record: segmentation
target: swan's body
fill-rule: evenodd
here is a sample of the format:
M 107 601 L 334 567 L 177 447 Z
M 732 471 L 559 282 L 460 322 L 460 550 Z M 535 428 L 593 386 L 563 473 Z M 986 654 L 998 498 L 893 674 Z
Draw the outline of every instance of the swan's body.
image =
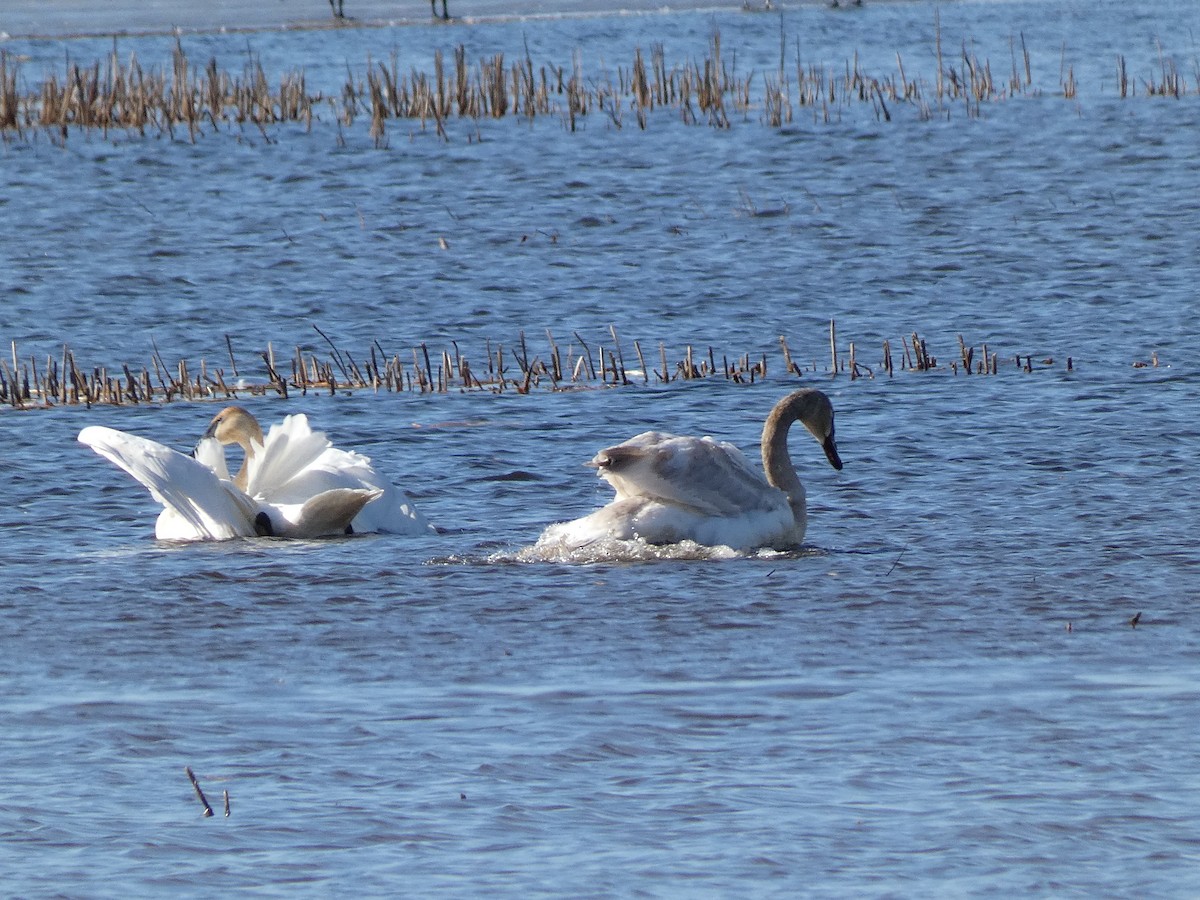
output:
M 709 438 L 682 437 L 651 430 L 598 453 L 589 464 L 617 491 L 613 502 L 583 518 L 549 527 L 541 539 L 576 547 L 607 539 L 627 540 L 640 539 L 651 544 L 669 544 L 687 540 L 710 546 L 724 545 L 740 549 L 767 547 L 782 549 L 801 544 L 807 528 L 806 494 L 788 455 L 787 434 L 794 421 L 801 421 L 822 446 L 830 465 L 842 469 L 834 438 L 833 408 L 826 394 L 812 389 L 800 389 L 778 402 L 768 416 L 763 430 L 762 451 L 765 479 L 734 445 Z
M 296 503 L 276 502 L 252 496 L 200 459 L 187 456 L 157 442 L 102 426 L 90 426 L 80 431 L 79 440 L 128 473 L 146 488 L 163 507 L 156 523 L 156 537 L 163 540 L 218 540 L 266 535 L 307 538 L 346 533 L 353 519 L 372 501 L 382 495 L 377 490 L 325 490 Z
M 229 478 L 222 445 L 238 444 L 244 451 L 243 465 L 231 481 L 247 493 L 275 504 L 296 505 L 330 490 L 364 490 L 376 493 L 377 497 L 354 516 L 351 526 L 355 533 L 376 532 L 403 534 L 421 534 L 435 531 L 426 518 L 414 507 L 405 494 L 376 470 L 367 456 L 334 447 L 324 433 L 312 431 L 304 414 L 289 415 L 280 423 L 271 427 L 265 438 L 258 423 L 251 414 L 241 407 L 228 407 L 215 416 L 197 449 L 197 456 L 213 467 L 221 477 Z

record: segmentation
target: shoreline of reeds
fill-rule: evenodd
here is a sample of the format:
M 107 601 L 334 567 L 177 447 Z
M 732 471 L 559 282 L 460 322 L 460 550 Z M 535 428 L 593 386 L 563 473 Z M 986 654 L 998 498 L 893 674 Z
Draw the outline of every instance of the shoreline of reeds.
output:
M 625 338 L 611 325 L 606 340 L 588 342 L 576 332 L 560 342 L 549 330 L 536 346 L 523 333 L 509 346 L 485 338 L 480 355 L 468 355 L 456 340 L 437 350 L 424 341 L 400 353 L 388 353 L 377 339 L 357 355 L 337 346 L 324 332 L 314 326 L 325 347 L 297 347 L 279 354 L 270 343 L 265 351 L 238 354 L 229 335 L 225 337 L 227 356 L 218 363 L 202 358 L 197 366 L 184 359 L 169 365 L 155 346 L 144 366 L 82 366 L 66 344 L 56 353 L 23 355 L 13 340 L 9 358 L 0 358 L 0 407 L 18 409 L 165 404 L 177 401 L 236 401 L 248 397 L 272 395 L 284 398 L 316 392 L 333 394 L 360 391 L 433 394 L 478 392 L 531 394 L 713 379 L 748 385 L 770 378 L 843 377 L 850 379 L 892 379 L 899 373 L 940 373 L 965 376 L 1054 370 L 1072 372 L 1075 361 L 1022 353 L 1001 353 L 987 344 L 968 344 L 961 334 L 945 360 L 915 331 L 869 349 L 855 342 L 839 343 L 836 322 L 831 319 L 825 358 L 804 360 L 791 350 L 786 336 L 779 335 L 774 353 L 731 353 L 708 344 L 687 343 L 681 351 Z M 1156 354 L 1147 361 L 1133 361 L 1133 367 L 1159 366 Z
M 568 65 L 536 64 L 528 52 L 515 60 L 498 53 L 472 61 L 461 43 L 449 59 L 436 50 L 432 73 L 402 65 L 396 53 L 387 62 L 367 59 L 364 76 L 349 72 L 339 92 L 309 91 L 304 70 L 296 69 L 271 79 L 251 52 L 240 73 L 219 68 L 214 56 L 201 66 L 193 63 L 176 37 L 170 67 L 143 67 L 134 53 L 122 62 L 115 46 L 108 58 L 84 65 L 68 60 L 64 72 L 50 72 L 26 89 L 19 59 L 0 49 L 0 136 L 6 141 L 48 131 L 65 141 L 73 129 L 177 136 L 177 130 L 193 142 L 208 129 L 256 128 L 268 139 L 267 127 L 299 123 L 308 133 L 318 121 L 344 129 L 366 119 L 374 144 L 386 147 L 388 123 L 412 121 L 448 140 L 447 123 L 461 120 L 478 130 L 484 120 L 555 118 L 570 132 L 592 117 L 618 130 L 629 123 L 646 130 L 652 117 L 666 114 L 685 123 L 727 128 L 739 119 L 782 128 L 806 115 L 815 123 L 836 122 L 842 111 L 856 104 L 868 106 L 877 121 L 890 121 L 902 108 L 922 121 L 963 111 L 969 118 L 981 115 L 982 105 L 1033 96 L 1055 96 L 1074 101 L 1081 91 L 1072 66 L 1063 61 L 1052 89 L 1036 86 L 1024 36 L 1011 38 L 1007 71 L 964 47 L 957 54 L 943 51 L 940 24 L 934 17 L 935 76 L 912 76 L 897 51 L 895 72 L 871 74 L 861 67 L 857 54 L 841 67 L 804 61 L 798 40 L 790 51 L 781 20 L 780 52 L 777 70 L 743 73 L 723 50 L 720 31 L 713 31 L 703 58 L 668 61 L 661 43 L 633 49 L 630 63 L 587 73 L 577 49 Z M 1123 53 L 1113 53 L 1114 95 L 1119 98 L 1200 96 L 1200 64 L 1191 81 L 1172 57 L 1160 55 L 1157 71 L 1131 76 Z

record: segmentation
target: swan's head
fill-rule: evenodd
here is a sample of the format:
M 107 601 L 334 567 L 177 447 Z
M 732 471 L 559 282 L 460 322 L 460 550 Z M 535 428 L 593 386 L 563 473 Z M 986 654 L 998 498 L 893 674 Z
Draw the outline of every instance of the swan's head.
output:
M 264 442 L 261 428 L 254 416 L 245 409 L 238 406 L 231 406 L 224 409 L 213 418 L 202 438 L 214 438 L 224 445 L 237 444 L 245 447 L 253 443 L 260 445 Z
M 806 388 L 796 391 L 781 400 L 772 411 L 770 419 L 792 421 L 799 420 L 821 445 L 827 459 L 835 469 L 840 470 L 844 467 L 835 442 L 834 411 L 831 401 L 821 390 Z

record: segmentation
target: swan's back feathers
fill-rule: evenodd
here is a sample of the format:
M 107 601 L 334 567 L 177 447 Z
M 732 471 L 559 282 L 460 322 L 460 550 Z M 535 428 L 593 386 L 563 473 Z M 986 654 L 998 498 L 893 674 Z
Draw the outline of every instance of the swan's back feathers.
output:
M 323 491 L 346 487 L 384 490 L 388 483 L 371 467 L 369 459 L 353 452 L 327 446 L 322 452 L 312 459 L 299 471 L 293 474 L 284 482 L 273 487 L 271 497 L 279 502 L 301 502 Z
M 592 461 L 599 474 L 615 488 L 618 500 L 639 499 L 682 505 L 708 516 L 736 516 L 747 512 L 783 510 L 788 508 L 786 495 L 769 485 L 750 465 L 740 450 L 730 443 L 716 441 L 711 438 L 682 437 L 660 432 L 645 432 L 619 445 L 600 451 Z
M 577 549 L 613 540 L 626 541 L 640 539 L 652 544 L 672 544 L 689 541 L 708 546 L 728 546 L 736 549 L 772 546 L 782 549 L 795 545 L 795 522 L 787 503 L 777 509 L 749 511 L 727 516 L 713 516 L 692 507 L 650 498 L 636 497 L 616 500 L 582 518 L 550 526 L 544 531 L 540 543 Z
M 224 539 L 255 535 L 254 520 L 258 510 L 257 504 L 227 481 L 222 481 L 212 469 L 195 459 L 151 440 L 102 426 L 88 426 L 80 432 L 78 439 L 130 475 L 147 489 L 164 508 L 157 530 L 159 538 Z

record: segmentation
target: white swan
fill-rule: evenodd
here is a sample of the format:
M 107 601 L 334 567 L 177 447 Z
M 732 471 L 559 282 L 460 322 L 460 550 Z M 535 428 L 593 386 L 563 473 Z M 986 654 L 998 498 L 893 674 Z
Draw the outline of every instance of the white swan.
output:
M 367 490 L 377 492 L 379 496 L 361 509 L 350 524 L 355 533 L 378 532 L 415 535 L 435 532 L 434 528 L 403 493 L 374 468 L 367 456 L 334 447 L 324 433 L 312 431 L 304 414 L 289 415 L 280 423 L 272 426 L 265 438 L 257 420 L 245 408 L 234 406 L 222 410 L 212 420 L 197 450 L 197 457 L 209 464 L 224 478 L 228 478 L 223 445 L 239 445 L 244 453 L 242 465 L 232 482 L 248 494 L 274 504 L 302 504 L 313 497 L 335 489 Z
M 89 426 L 80 431 L 78 439 L 128 473 L 146 488 L 163 507 L 156 523 L 156 537 L 163 540 L 215 540 L 268 535 L 298 538 L 310 538 L 345 533 L 364 506 L 382 495 L 379 490 L 338 488 L 311 495 L 298 503 L 272 502 L 253 497 L 203 462 L 146 438 L 101 426 Z
M 650 544 L 669 544 L 687 540 L 709 546 L 723 545 L 739 549 L 766 547 L 782 549 L 801 544 L 807 525 L 806 495 L 788 454 L 787 437 L 791 425 L 798 420 L 814 435 L 834 469 L 842 469 L 834 437 L 834 412 L 829 398 L 817 389 L 801 389 L 780 400 L 769 413 L 763 429 L 761 449 L 766 480 L 734 445 L 709 438 L 683 437 L 651 431 L 599 452 L 589 464 L 617 490 L 614 501 L 583 518 L 547 527 L 539 543 L 558 543 L 577 548 L 604 539 L 641 539 Z

